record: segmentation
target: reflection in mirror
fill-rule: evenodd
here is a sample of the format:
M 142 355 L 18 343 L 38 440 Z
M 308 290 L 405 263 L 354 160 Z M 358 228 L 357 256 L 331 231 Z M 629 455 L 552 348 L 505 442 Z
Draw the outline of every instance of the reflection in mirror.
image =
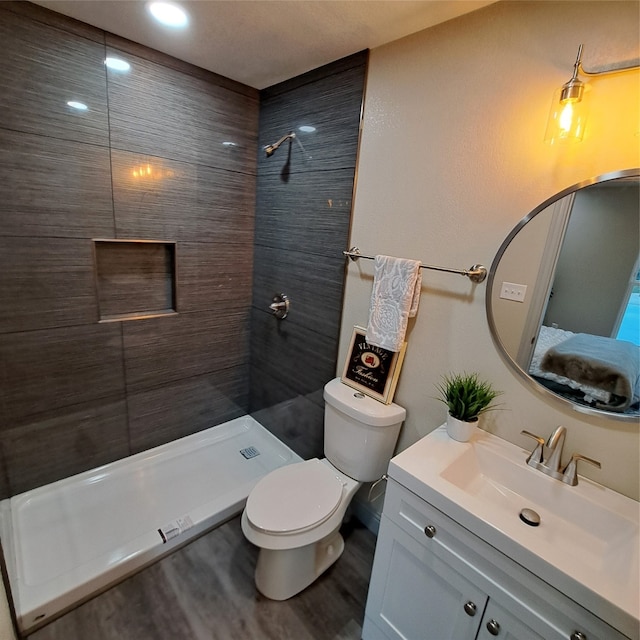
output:
M 487 314 L 493 338 L 511 365 L 541 393 L 552 394 L 584 412 L 604 412 L 619 419 L 638 420 L 640 408 L 640 170 L 628 170 L 590 180 L 570 188 L 546 201 L 520 222 L 503 243 L 490 270 L 487 294 Z

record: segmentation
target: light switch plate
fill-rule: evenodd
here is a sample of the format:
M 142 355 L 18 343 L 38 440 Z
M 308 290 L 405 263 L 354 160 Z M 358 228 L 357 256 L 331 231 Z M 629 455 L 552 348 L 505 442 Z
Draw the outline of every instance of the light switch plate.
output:
M 527 288 L 527 285 L 525 285 L 507 282 L 503 282 L 500 293 L 500 298 L 517 301 L 520 302 L 524 302 L 525 297 Z

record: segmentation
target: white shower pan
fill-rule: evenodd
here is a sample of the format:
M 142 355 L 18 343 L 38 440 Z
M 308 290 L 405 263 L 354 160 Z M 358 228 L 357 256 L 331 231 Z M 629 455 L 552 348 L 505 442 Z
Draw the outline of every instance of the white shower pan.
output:
M 69 609 L 202 533 L 241 512 L 250 491 L 259 479 L 273 469 L 302 460 L 249 415 L 115 462 L 12 497 L 0 502 L 0 532 L 18 624 L 22 634 L 32 631 Z

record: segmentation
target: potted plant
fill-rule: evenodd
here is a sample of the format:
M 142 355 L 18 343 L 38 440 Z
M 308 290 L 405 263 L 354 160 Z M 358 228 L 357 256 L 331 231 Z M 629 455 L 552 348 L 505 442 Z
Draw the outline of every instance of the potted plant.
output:
M 450 374 L 443 376 L 442 382 L 437 387 L 440 393 L 439 399 L 448 406 L 447 433 L 454 439 L 464 442 L 468 441 L 477 425 L 481 414 L 491 408 L 491 403 L 501 392 L 494 390 L 490 383 L 480 380 L 477 373 Z

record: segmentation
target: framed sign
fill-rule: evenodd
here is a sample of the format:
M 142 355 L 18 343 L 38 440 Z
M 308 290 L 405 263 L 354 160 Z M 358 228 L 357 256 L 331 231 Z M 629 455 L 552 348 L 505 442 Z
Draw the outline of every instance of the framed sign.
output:
M 355 325 L 341 379 L 342 382 L 381 402 L 389 405 L 392 401 L 406 349 L 406 342 L 403 343 L 400 352 L 394 352 L 366 343 L 366 329 Z

